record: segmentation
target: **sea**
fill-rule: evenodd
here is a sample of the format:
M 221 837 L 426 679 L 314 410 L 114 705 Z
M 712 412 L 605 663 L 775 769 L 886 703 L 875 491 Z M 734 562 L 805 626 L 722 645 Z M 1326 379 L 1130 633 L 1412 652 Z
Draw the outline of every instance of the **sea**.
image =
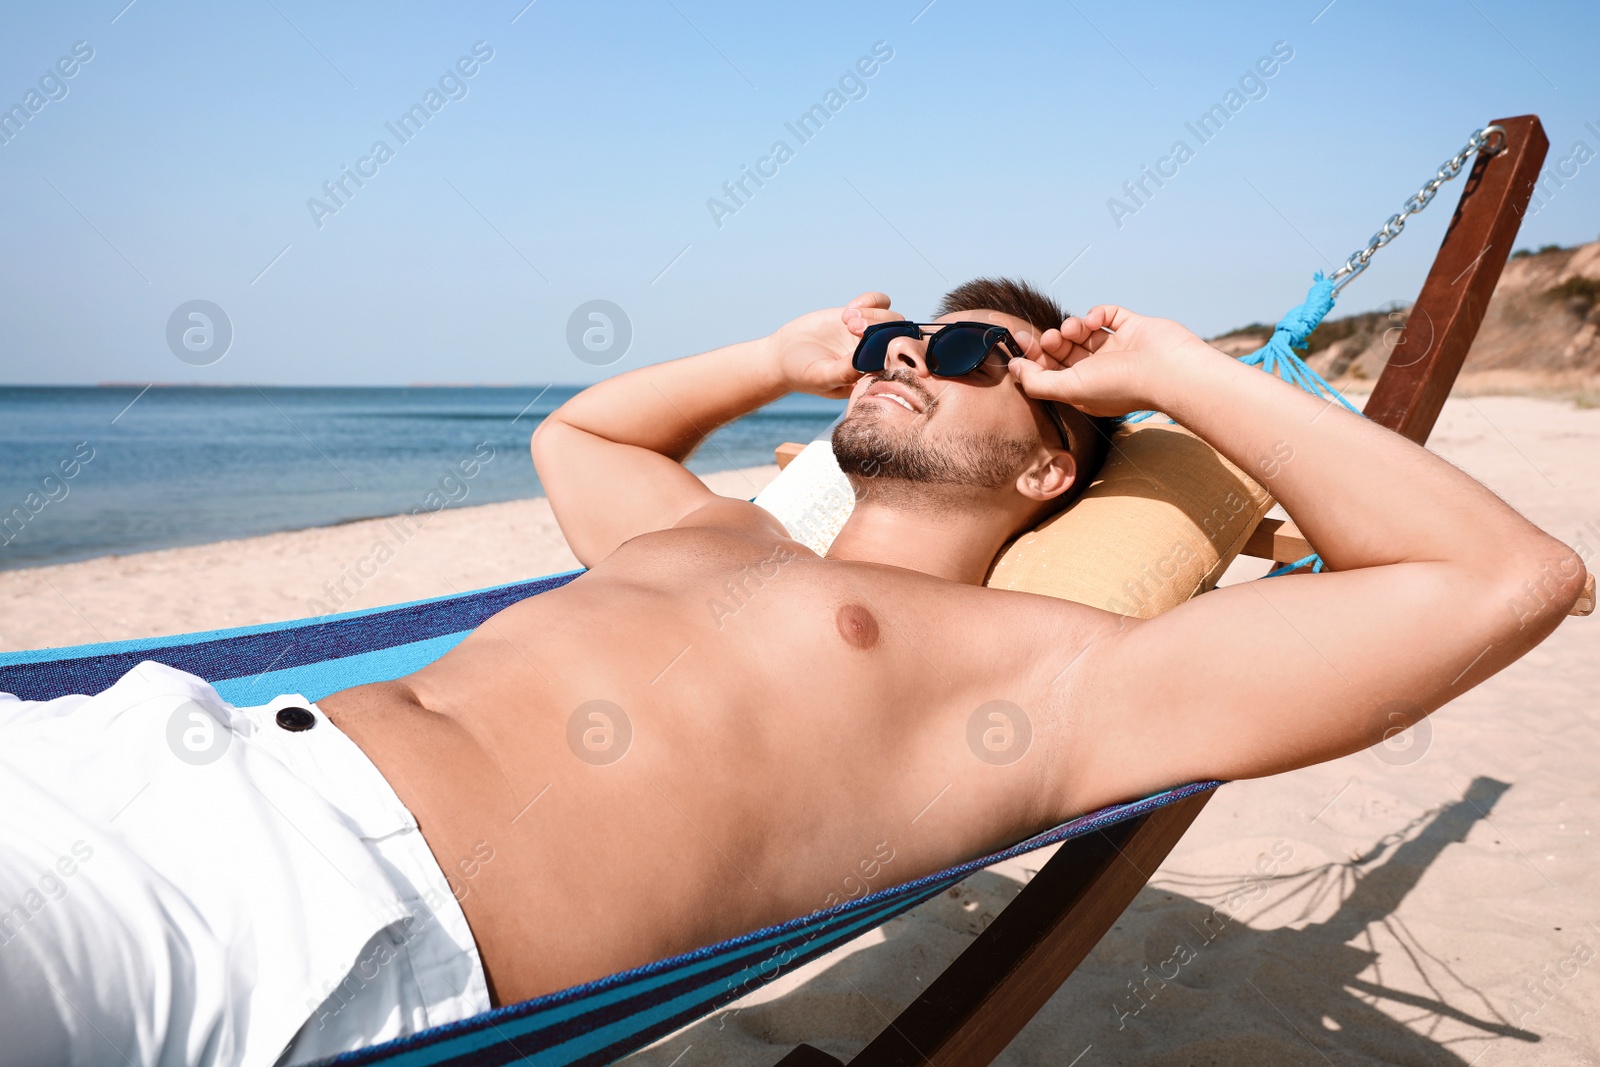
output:
M 580 387 L 207 387 L 137 386 L 0 387 L 0 571 L 385 517 L 423 507 L 464 507 L 543 495 L 527 446 L 534 427 Z M 772 463 L 776 444 L 811 440 L 828 429 L 844 403 L 799 395 L 787 397 L 714 431 L 687 463 L 697 474 Z

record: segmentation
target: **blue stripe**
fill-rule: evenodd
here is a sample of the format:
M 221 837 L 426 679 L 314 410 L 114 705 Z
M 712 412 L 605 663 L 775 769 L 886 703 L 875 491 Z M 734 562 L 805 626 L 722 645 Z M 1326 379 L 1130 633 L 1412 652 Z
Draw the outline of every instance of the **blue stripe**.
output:
M 109 687 L 140 661 L 153 659 L 214 683 L 276 671 L 286 691 L 311 695 L 290 670 L 470 630 L 495 613 L 525 598 L 563 586 L 583 572 L 575 571 L 469 593 L 322 618 L 169 637 L 140 639 L 52 650 L 0 653 L 0 690 L 26 700 L 46 700 L 70 693 L 95 694 Z
M 214 687 L 225 700 L 240 707 L 265 704 L 280 694 L 297 693 L 313 702 L 339 690 L 378 681 L 387 681 L 412 673 L 439 658 L 473 632 L 464 630 L 456 633 L 326 661 L 217 683 Z
M 645 1043 L 719 1006 L 734 1001 L 769 981 L 917 905 L 959 879 L 952 879 L 915 895 L 894 900 L 861 914 L 835 916 L 826 933 L 800 938 L 795 930 L 786 938 L 767 938 L 767 946 L 752 945 L 735 955 L 746 958 L 762 948 L 783 949 L 743 968 L 714 956 L 672 975 L 654 976 L 576 1000 L 567 1000 L 564 993 L 536 999 L 383 1045 L 344 1054 L 325 1062 L 348 1066 L 379 1061 L 397 1067 L 458 1062 L 476 1064 L 504 1063 L 529 1055 L 528 1063 L 571 1066 L 603 1052 L 609 1059 Z M 774 968 L 769 961 L 792 952 L 792 956 Z M 542 1006 L 556 997 L 567 1002 Z

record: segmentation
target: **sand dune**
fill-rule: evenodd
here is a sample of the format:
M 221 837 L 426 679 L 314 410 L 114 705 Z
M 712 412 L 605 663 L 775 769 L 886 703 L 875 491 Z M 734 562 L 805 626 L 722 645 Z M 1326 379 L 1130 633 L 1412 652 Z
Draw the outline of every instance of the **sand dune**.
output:
M 1456 383 L 1455 395 L 1516 394 L 1575 400 L 1587 407 L 1600 406 L 1600 241 L 1569 248 L 1549 247 L 1537 252 L 1519 252 L 1506 263 Z M 1402 305 L 1391 309 L 1330 317 L 1308 338 L 1307 364 L 1331 380 L 1366 388 L 1379 376 L 1400 336 L 1400 325 L 1421 338 L 1431 336 L 1436 324 L 1412 320 L 1412 307 Z M 1253 351 L 1272 334 L 1271 325 L 1253 324 L 1211 340 L 1215 346 L 1237 356 Z

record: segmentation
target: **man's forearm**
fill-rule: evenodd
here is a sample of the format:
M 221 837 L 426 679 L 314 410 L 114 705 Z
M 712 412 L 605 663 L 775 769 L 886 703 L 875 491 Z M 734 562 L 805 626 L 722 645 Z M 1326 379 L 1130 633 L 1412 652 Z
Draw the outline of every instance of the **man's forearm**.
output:
M 731 345 L 701 354 L 634 370 L 589 387 L 556 410 L 549 418 L 614 442 L 645 448 L 681 462 L 715 429 L 787 394 L 790 390 L 781 373 L 768 338 Z
M 1163 409 L 1268 488 L 1332 569 L 1343 570 L 1414 561 L 1444 561 L 1488 564 L 1508 559 L 1507 549 L 1525 550 L 1543 537 L 1553 558 L 1563 549 L 1469 476 L 1404 438 L 1206 346 L 1197 347 L 1170 360 L 1169 374 L 1157 390 Z
M 844 317 L 889 317 L 887 296 L 869 292 L 848 306 L 811 312 L 788 323 L 768 337 L 629 372 L 583 391 L 540 423 L 531 440 L 531 457 L 553 512 L 575 556 L 590 566 L 637 536 L 681 525 L 713 507 L 722 525 L 771 535 L 782 528 L 762 509 L 729 508 L 682 464 L 711 431 L 793 391 L 842 397 L 859 377 L 849 361 L 856 339 Z

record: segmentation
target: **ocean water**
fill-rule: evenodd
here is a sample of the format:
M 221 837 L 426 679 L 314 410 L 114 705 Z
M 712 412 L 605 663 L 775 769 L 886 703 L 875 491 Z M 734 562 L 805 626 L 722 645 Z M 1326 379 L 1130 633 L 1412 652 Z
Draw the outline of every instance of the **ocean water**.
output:
M 16 387 L 0 387 L 0 570 L 221 540 L 396 514 L 420 507 L 459 507 L 543 495 L 527 449 L 536 424 L 578 390 L 570 387 L 423 387 L 410 388 L 159 387 Z M 795 395 L 715 431 L 688 463 L 698 473 L 771 463 L 774 447 L 785 440 L 808 441 L 829 427 L 843 403 Z

